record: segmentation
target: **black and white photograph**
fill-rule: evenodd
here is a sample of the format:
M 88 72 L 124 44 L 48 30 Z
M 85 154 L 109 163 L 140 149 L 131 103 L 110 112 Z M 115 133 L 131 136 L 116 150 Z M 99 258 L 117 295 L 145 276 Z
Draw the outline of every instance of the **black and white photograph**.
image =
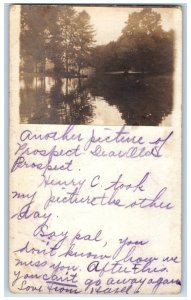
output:
M 173 109 L 173 75 L 175 58 L 174 35 L 174 26 L 177 7 L 147 6 L 140 7 L 128 6 L 82 6 L 60 5 L 21 5 L 20 55 L 20 122 L 32 124 L 68 124 L 91 125 L 123 125 L 146 126 L 170 126 Z

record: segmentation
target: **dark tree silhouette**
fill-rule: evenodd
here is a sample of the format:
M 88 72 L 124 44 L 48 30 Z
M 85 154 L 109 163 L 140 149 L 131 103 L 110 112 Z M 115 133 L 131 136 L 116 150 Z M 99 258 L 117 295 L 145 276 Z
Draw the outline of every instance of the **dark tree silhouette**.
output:
M 32 72 L 45 74 L 46 60 L 49 59 L 54 65 L 54 75 L 58 78 L 64 75 L 65 76 L 80 73 L 81 69 L 88 65 L 89 56 L 92 48 L 94 32 L 90 24 L 90 16 L 84 11 L 78 14 L 72 6 L 44 5 L 23 5 L 21 13 L 21 63 L 21 70 L 28 72 Z
M 92 57 L 92 65 L 99 71 L 111 71 L 122 70 L 128 72 L 129 70 L 138 71 L 144 73 L 167 73 L 173 71 L 174 51 L 173 52 L 174 44 L 173 45 L 174 38 L 174 34 L 173 30 L 167 32 L 162 29 L 161 22 L 161 15 L 150 8 L 145 8 L 141 11 L 130 14 L 125 26 L 122 31 L 122 34 L 116 42 L 111 42 L 106 45 L 97 47 L 94 51 Z
M 93 36 L 94 38 L 94 31 L 91 25 L 90 24 L 90 17 L 86 11 L 81 11 L 76 17 L 75 21 L 77 25 L 77 26 L 75 34 L 75 46 L 74 44 L 75 50 L 75 60 L 77 65 L 78 71 L 79 74 L 81 70 L 81 69 L 88 66 L 89 64 L 90 55 L 92 51 L 92 47 L 94 42 Z

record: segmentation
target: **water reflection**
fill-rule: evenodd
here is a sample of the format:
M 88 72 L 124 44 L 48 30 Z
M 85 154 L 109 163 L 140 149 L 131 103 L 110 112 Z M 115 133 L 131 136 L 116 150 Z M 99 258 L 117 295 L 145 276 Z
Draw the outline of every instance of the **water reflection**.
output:
M 20 95 L 21 99 L 20 108 L 21 123 L 42 124 L 86 124 L 109 125 L 120 125 L 125 124 L 129 125 L 154 126 L 161 124 L 165 124 L 165 119 L 169 119 L 169 116 L 172 112 L 172 78 L 170 75 L 158 76 L 152 76 L 140 74 L 132 74 L 128 75 L 120 74 L 107 74 L 107 75 L 88 78 L 62 78 L 44 77 L 24 76 L 20 83 Z

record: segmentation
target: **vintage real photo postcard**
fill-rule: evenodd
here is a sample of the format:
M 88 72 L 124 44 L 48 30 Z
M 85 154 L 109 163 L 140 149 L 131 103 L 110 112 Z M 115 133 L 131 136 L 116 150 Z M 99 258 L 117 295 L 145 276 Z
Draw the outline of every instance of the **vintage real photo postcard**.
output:
M 178 294 L 181 290 L 181 158 L 182 48 L 182 10 L 180 6 L 170 5 L 82 5 L 23 4 L 10 6 L 10 101 L 9 218 L 9 291 L 16 294 L 72 294 L 127 295 Z

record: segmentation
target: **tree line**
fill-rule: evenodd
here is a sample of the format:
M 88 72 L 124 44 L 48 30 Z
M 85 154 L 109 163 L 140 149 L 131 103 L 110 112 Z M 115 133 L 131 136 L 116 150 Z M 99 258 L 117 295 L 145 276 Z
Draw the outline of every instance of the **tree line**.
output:
M 98 72 L 124 71 L 128 73 L 130 71 L 137 71 L 145 73 L 167 73 L 173 71 L 174 51 L 174 30 L 166 31 L 162 28 L 161 15 L 150 8 L 144 8 L 139 12 L 135 12 L 130 14 L 120 36 L 117 41 L 112 41 L 106 45 L 94 46 L 94 39 L 95 33 L 91 24 L 90 17 L 86 11 L 76 12 L 75 7 L 64 5 L 23 5 L 21 13 L 21 71 L 26 72 L 33 72 L 45 74 L 46 64 L 47 59 L 53 63 L 52 73 L 55 77 L 59 77 L 71 75 L 80 74 L 82 69 L 89 66 L 93 67 Z
M 150 8 L 145 8 L 141 11 L 130 14 L 125 26 L 124 27 L 120 36 L 117 41 L 113 41 L 105 45 L 101 45 L 94 48 L 92 56 L 92 65 L 96 67 L 97 71 L 105 72 L 110 71 L 117 71 L 122 70 L 126 72 L 130 71 L 137 71 L 145 73 L 167 73 L 173 71 L 174 51 L 174 30 L 167 31 L 163 30 L 161 24 L 161 15 Z

